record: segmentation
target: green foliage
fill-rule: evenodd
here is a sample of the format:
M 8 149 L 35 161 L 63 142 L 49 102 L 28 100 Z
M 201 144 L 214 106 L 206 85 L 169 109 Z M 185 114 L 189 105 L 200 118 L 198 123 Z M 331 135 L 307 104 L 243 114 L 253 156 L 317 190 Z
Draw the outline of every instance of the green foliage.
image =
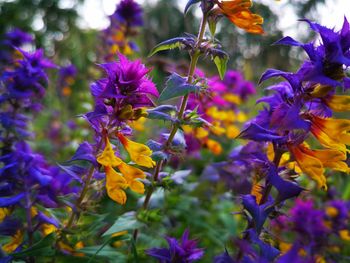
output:
M 166 83 L 165 87 L 159 97 L 158 101 L 160 102 L 171 99 L 186 95 L 190 93 L 194 93 L 199 92 L 200 88 L 199 86 L 193 85 L 187 83 L 187 79 L 175 73 L 172 73 L 170 77 L 168 79 Z

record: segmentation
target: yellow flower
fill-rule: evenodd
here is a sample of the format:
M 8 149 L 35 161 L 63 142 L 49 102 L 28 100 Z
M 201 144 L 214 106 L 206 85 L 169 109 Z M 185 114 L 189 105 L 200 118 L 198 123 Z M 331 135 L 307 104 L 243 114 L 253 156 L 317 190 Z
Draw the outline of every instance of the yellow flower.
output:
M 127 184 L 130 188 L 133 191 L 140 194 L 143 194 L 145 190 L 143 183 L 136 179 L 145 179 L 146 175 L 143 171 L 135 167 L 129 165 L 123 162 L 118 166 L 119 171 L 123 174 L 125 179 L 126 179 Z
M 293 155 L 300 169 L 307 175 L 312 179 L 317 182 L 318 186 L 327 189 L 326 180 L 324 173 L 324 167 L 344 172 L 349 172 L 349 168 L 345 162 L 346 158 L 346 154 L 342 151 L 329 149 L 317 150 L 313 150 L 309 148 L 306 144 L 301 144 L 297 146 L 293 146 L 289 147 L 289 149 Z
M 42 224 L 41 227 L 42 233 L 43 231 L 44 236 L 46 236 L 56 231 L 57 229 L 54 225 L 50 224 Z
M 195 130 L 195 135 L 197 139 L 203 139 L 207 137 L 208 137 L 209 133 L 207 130 L 201 127 L 197 128 Z
M 325 210 L 325 211 L 327 215 L 328 216 L 332 218 L 337 217 L 339 213 L 338 209 L 332 206 L 327 206 Z
M 332 95 L 332 96 L 324 100 L 328 107 L 329 107 L 334 111 L 339 112 L 346 111 L 350 111 L 350 96 L 340 95 Z
M 229 125 L 226 130 L 226 134 L 227 138 L 232 139 L 236 138 L 239 134 L 240 132 L 239 128 L 238 128 L 234 125 Z
M 121 159 L 116 156 L 109 141 L 108 136 L 106 139 L 106 145 L 104 150 L 101 155 L 98 156 L 97 161 L 99 163 L 104 166 L 108 166 L 113 167 L 118 166 L 122 161 Z
M 350 234 L 349 230 L 343 229 L 344 230 L 340 230 L 339 233 L 340 238 L 345 241 L 350 241 Z
M 122 205 L 124 205 L 125 204 L 127 199 L 126 194 L 123 189 L 127 188 L 128 184 L 126 180 L 121 174 L 116 172 L 112 167 L 108 166 L 105 167 L 106 179 L 106 188 L 108 196 L 113 200 L 118 203 Z
M 224 100 L 226 100 L 228 102 L 232 103 L 236 105 L 240 105 L 242 101 L 241 102 L 241 98 L 237 95 L 231 93 L 227 93 L 223 96 Z
M 148 167 L 146 168 L 151 168 L 155 166 L 155 163 L 150 156 L 151 156 L 152 152 L 149 147 L 143 144 L 137 143 L 130 140 L 120 133 L 117 133 L 117 135 L 121 143 L 122 143 L 126 150 L 129 154 L 132 161 L 141 166 Z
M 350 145 L 350 134 L 347 132 L 350 132 L 350 120 L 344 119 L 321 118 L 317 116 L 310 116 L 311 123 L 312 123 L 311 127 L 311 131 L 321 144 L 326 147 L 339 150 L 346 153 L 346 145 Z
M 324 168 L 320 160 L 319 160 L 310 154 L 309 149 L 304 145 L 299 145 L 296 147 L 291 147 L 289 148 L 301 170 L 313 180 L 317 183 L 318 187 L 322 188 L 327 189 L 326 181 L 326 177 L 324 175 Z
M 11 241 L 8 243 L 2 246 L 2 250 L 3 250 L 7 253 L 11 253 L 16 250 L 19 245 L 23 242 L 23 233 L 19 230 L 18 229 L 14 236 L 11 237 Z
M 8 215 L 12 214 L 11 213 L 10 209 L 6 208 L 0 208 L 0 224 Z
M 222 147 L 220 143 L 214 140 L 210 139 L 209 138 L 206 142 L 206 145 L 211 152 L 216 155 L 218 155 L 222 153 Z
M 124 243 L 125 242 L 119 240 L 114 242 L 113 241 L 112 246 L 116 248 L 121 247 Z M 112 237 L 116 237 L 128 234 L 128 231 L 124 230 L 126 231 L 117 232 L 113 234 L 112 233 Z

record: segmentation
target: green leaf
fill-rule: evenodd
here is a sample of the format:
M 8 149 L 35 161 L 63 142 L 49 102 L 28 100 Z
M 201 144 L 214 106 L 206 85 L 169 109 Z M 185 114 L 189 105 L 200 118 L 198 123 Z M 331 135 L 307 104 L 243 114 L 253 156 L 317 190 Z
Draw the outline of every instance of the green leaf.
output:
M 155 54 L 160 51 L 169 50 L 177 48 L 181 48 L 190 47 L 193 45 L 194 45 L 195 41 L 192 37 L 177 37 L 162 42 L 157 45 L 154 47 L 149 55 L 149 57 L 153 56 Z
M 193 85 L 187 83 L 186 79 L 175 73 L 173 73 L 168 79 L 168 80 L 165 87 L 160 95 L 159 99 L 157 100 L 160 102 L 178 97 L 186 95 L 190 93 L 199 92 L 200 88 L 199 86 Z
M 147 114 L 147 118 L 152 119 L 157 119 L 167 121 L 175 121 L 171 114 L 172 113 L 176 113 L 177 111 L 177 110 L 176 106 L 170 105 L 162 105 L 155 108 L 147 110 L 148 116 Z
M 168 154 L 164 153 L 166 152 L 160 151 L 156 151 L 152 153 L 152 159 L 157 162 L 158 162 L 162 160 L 167 160 L 169 158 Z
M 208 19 L 208 23 L 210 32 L 213 37 L 214 37 L 216 32 L 216 27 L 217 21 L 214 17 L 213 19 Z
M 128 213 L 119 217 L 115 223 L 101 236 L 105 236 L 113 234 L 119 232 L 127 230 L 131 230 L 136 229 L 141 227 L 142 225 L 141 223 L 137 221 L 134 214 Z
M 223 79 L 225 75 L 227 67 L 227 63 L 229 58 L 228 56 L 215 56 L 213 59 L 219 73 L 221 79 Z
M 52 244 L 54 244 L 55 240 L 55 234 L 53 233 L 46 236 L 31 247 L 20 252 L 11 254 L 14 258 L 26 256 L 53 256 L 55 253 L 54 248 L 53 250 Z
M 103 246 L 92 246 L 83 248 L 79 250 L 78 251 L 90 256 L 92 256 L 89 261 L 91 262 L 96 256 L 101 257 L 106 257 L 114 260 L 118 260 L 118 262 L 125 262 L 126 257 L 115 249 L 115 248 L 109 246 L 105 246 L 112 240 L 108 240 L 108 242 L 107 243 L 102 245 Z

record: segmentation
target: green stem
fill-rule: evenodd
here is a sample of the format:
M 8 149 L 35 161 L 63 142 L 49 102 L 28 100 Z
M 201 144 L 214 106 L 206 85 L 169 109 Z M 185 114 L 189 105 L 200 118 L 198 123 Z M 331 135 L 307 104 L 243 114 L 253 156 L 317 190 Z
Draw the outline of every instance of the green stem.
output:
M 74 209 L 71 214 L 65 229 L 67 229 L 71 228 L 75 220 L 76 217 L 78 221 L 80 212 L 79 211 L 81 204 L 85 197 L 88 191 L 92 178 L 94 173 L 95 167 L 92 165 L 89 171 L 86 179 L 84 183 L 85 183 L 82 191 L 80 195 L 75 204 L 76 208 L 75 212 Z
M 196 44 L 192 54 L 191 55 L 191 60 L 187 77 L 187 83 L 192 84 L 193 80 L 194 74 L 198 60 L 201 54 L 199 48 L 203 39 L 206 27 L 207 19 L 207 14 L 204 14 L 202 18 Z M 183 119 L 185 110 L 186 109 L 189 96 L 187 93 L 182 99 L 180 107 L 177 118 L 178 121 L 181 121 Z M 165 144 L 166 148 L 170 146 L 179 128 L 179 124 L 173 124 L 170 134 Z M 152 186 L 147 193 L 142 207 L 143 210 L 147 210 L 151 197 L 154 191 L 154 186 Z M 155 171 L 153 177 L 153 183 L 158 181 L 159 174 L 162 169 L 163 164 L 163 160 L 156 163 Z M 134 240 L 136 241 L 138 234 L 139 230 L 135 228 L 133 235 Z

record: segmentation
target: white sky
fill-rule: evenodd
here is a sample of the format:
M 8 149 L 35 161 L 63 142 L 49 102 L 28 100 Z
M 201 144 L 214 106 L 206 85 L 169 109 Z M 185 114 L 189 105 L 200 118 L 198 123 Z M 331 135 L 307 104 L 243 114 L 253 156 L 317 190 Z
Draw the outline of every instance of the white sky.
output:
M 84 5 L 79 8 L 79 12 L 82 17 L 81 24 L 84 27 L 96 29 L 105 29 L 108 25 L 108 21 L 107 16 L 110 15 L 114 12 L 116 5 L 121 0 L 86 0 Z M 350 0 L 326 0 L 326 4 L 321 6 L 317 11 L 321 15 L 317 22 L 329 27 L 334 27 L 338 29 L 342 26 L 344 14 L 350 19 Z M 300 29 L 300 23 L 297 22 L 298 17 L 294 14 L 292 5 L 288 3 L 288 0 L 282 0 L 278 2 L 274 0 L 257 0 L 254 2 L 261 2 L 270 5 L 274 12 L 284 17 L 280 21 L 280 27 L 283 31 L 285 35 L 289 35 L 296 38 Z M 146 2 L 150 3 L 158 1 L 156 0 L 137 0 L 135 1 L 141 4 Z M 186 0 L 177 0 L 181 6 L 185 6 Z

